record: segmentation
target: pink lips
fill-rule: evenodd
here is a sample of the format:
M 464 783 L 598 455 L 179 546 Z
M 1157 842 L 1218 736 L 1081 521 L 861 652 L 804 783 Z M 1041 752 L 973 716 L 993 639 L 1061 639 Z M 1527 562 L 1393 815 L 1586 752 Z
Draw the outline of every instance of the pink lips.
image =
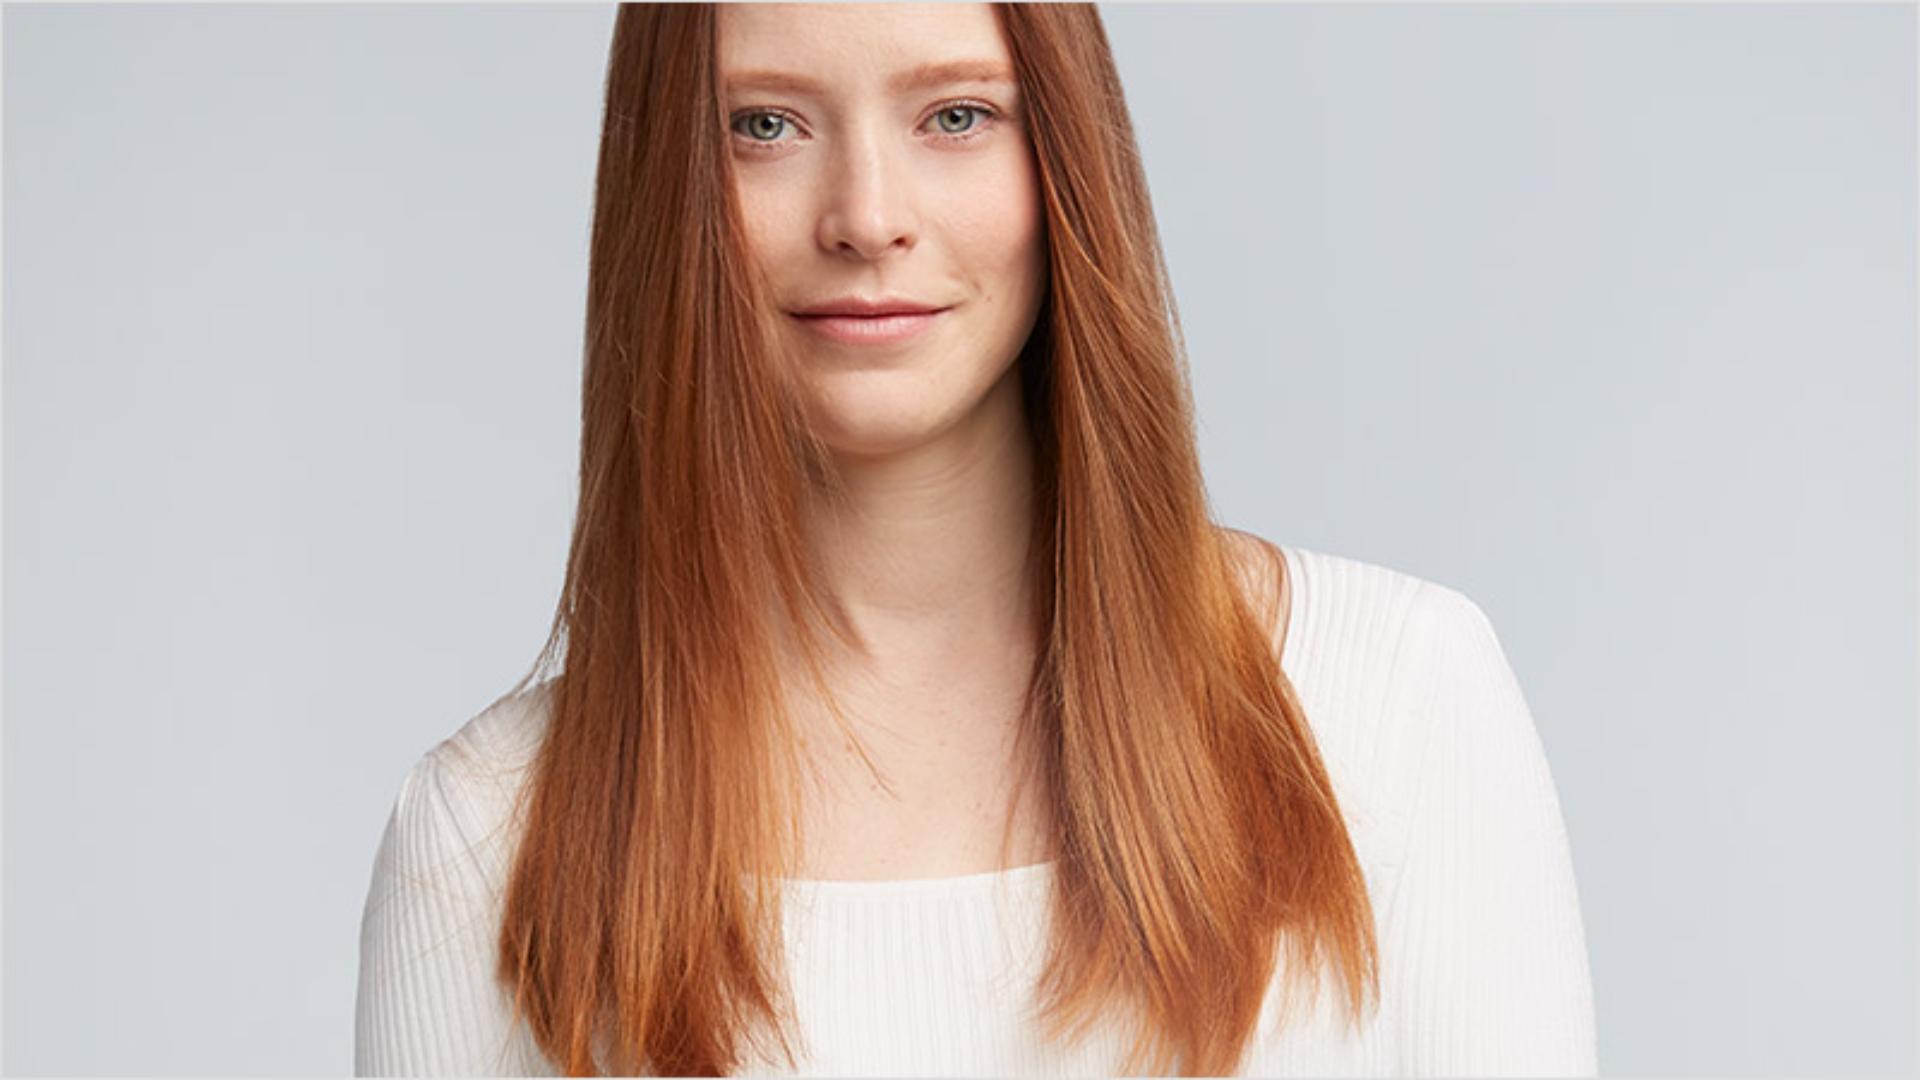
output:
M 795 315 L 802 325 L 830 340 L 845 344 L 864 345 L 892 344 L 908 340 L 926 331 L 944 314 L 947 308 L 929 312 L 901 313 L 873 316 L 821 315 Z

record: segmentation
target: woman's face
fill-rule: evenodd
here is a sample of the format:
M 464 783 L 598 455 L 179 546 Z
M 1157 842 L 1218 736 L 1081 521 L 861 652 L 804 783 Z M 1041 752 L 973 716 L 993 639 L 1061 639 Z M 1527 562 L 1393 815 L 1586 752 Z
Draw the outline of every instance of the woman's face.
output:
M 861 457 L 893 454 L 928 444 L 976 417 L 1017 418 L 1018 382 L 1013 363 L 1034 325 L 1046 281 L 1045 244 L 1036 171 L 1010 57 L 994 14 L 987 4 L 728 4 L 718 5 L 718 41 L 733 166 L 752 248 L 785 314 L 782 323 L 800 345 L 815 426 L 836 451 Z M 940 312 L 907 320 L 806 318 L 795 313 L 845 298 L 902 300 Z M 904 324 L 918 327 L 906 336 L 877 341 L 873 332 Z

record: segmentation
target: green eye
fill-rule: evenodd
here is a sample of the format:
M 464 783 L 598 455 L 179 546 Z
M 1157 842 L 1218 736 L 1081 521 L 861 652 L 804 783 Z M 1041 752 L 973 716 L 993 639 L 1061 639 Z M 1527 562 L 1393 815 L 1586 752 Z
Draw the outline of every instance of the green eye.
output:
M 970 105 L 956 105 L 944 109 L 936 115 L 935 119 L 941 122 L 942 129 L 946 129 L 945 120 L 957 114 L 964 119 L 969 116 L 982 113 L 982 110 Z M 962 134 L 974 125 L 969 124 L 962 128 L 948 130 L 949 134 Z
M 998 118 L 998 113 L 991 107 L 975 102 L 954 102 L 946 105 L 931 118 L 937 124 L 939 137 L 948 142 L 959 142 L 978 137 Z M 742 135 L 748 145 L 754 149 L 773 149 L 779 145 L 778 137 L 784 128 L 797 126 L 792 116 L 781 109 L 755 109 L 743 111 L 734 115 L 732 130 Z
M 780 125 L 790 123 L 787 118 L 777 113 L 762 111 L 743 114 L 736 119 L 736 129 L 740 121 L 747 121 L 760 129 L 760 133 L 765 134 L 770 137 L 778 134 Z M 769 121 L 774 129 L 770 132 L 765 130 L 769 125 Z M 754 135 L 750 130 L 749 135 Z M 754 141 L 766 141 L 758 139 Z

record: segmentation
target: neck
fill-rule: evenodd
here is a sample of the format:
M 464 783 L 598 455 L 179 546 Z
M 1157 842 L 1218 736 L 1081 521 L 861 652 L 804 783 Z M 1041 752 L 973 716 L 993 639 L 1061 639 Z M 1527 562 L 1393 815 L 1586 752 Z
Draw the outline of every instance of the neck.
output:
M 815 499 L 809 509 L 809 531 L 831 594 L 867 647 L 855 666 L 927 671 L 1030 648 L 1031 606 L 1026 572 L 1032 513 L 1033 447 L 1022 410 L 1019 382 L 1011 370 L 970 415 L 939 438 L 898 454 L 840 460 L 846 484 L 846 501 Z

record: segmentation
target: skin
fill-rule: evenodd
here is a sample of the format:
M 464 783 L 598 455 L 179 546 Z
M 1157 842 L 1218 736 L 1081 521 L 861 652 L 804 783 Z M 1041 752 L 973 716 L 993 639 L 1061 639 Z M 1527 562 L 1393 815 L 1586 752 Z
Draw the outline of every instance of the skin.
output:
M 865 749 L 893 790 L 882 789 L 822 711 L 794 692 L 791 708 L 816 769 L 806 800 L 802 876 L 843 879 L 906 878 L 972 873 L 996 868 L 1000 830 L 1011 818 L 1014 866 L 1049 858 L 1049 830 L 1034 786 L 1013 806 L 1010 737 L 1035 650 L 1024 575 L 1034 453 L 1022 408 L 1016 359 L 1039 317 L 1048 267 L 1040 182 L 1007 43 L 989 6 L 980 4 L 733 4 L 718 6 L 718 48 L 737 186 L 752 252 L 786 311 L 845 295 L 894 295 L 952 308 L 905 346 L 853 347 L 821 339 L 795 318 L 785 324 L 803 350 L 810 420 L 836 454 L 852 497 L 846 508 L 815 501 L 808 527 L 832 592 L 866 647 L 829 658 L 833 684 Z M 908 88 L 891 85 L 896 74 L 950 60 L 1003 68 L 1003 78 L 954 80 Z M 803 77 L 812 89 L 745 84 L 744 73 L 769 70 Z
M 880 790 L 826 719 L 795 702 L 824 781 L 807 813 L 810 877 L 916 877 L 991 868 L 1012 767 L 1007 741 L 1034 648 L 1024 576 L 1033 458 L 1014 361 L 1038 318 L 1048 270 L 1039 183 L 1007 44 L 986 4 L 727 4 L 719 8 L 718 41 L 738 194 L 748 220 L 750 247 L 787 311 L 843 295 L 898 295 L 952 308 L 909 345 L 872 348 L 826 342 L 796 319 L 786 324 L 806 351 L 810 418 L 837 455 L 852 497 L 846 509 L 815 503 L 808 522 L 832 591 L 866 644 L 864 653 L 834 657 L 834 681 L 862 741 L 899 798 Z M 1004 67 L 1007 78 L 893 88 L 888 77 L 924 63 L 971 59 Z M 740 72 L 769 69 L 808 78 L 818 91 L 734 85 Z M 1017 863 L 1035 855 L 1032 840 L 1014 845 Z

